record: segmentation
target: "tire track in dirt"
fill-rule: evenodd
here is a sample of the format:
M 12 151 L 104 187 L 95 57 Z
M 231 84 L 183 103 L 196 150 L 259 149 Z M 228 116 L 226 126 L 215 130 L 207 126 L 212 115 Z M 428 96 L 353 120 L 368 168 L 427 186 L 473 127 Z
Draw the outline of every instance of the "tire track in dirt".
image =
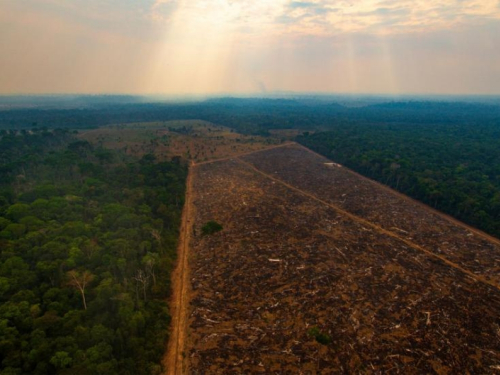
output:
M 188 262 L 189 252 L 189 244 L 191 236 L 190 228 L 191 218 L 193 217 L 192 194 L 192 176 L 195 165 L 192 163 L 189 169 L 186 185 L 186 199 L 182 215 L 181 232 L 179 239 L 177 264 L 172 276 L 172 296 L 170 304 L 170 308 L 172 313 L 171 330 L 167 348 L 167 352 L 163 362 L 166 375 L 178 375 L 187 373 L 187 363 L 184 358 L 184 353 L 188 315 L 189 293 L 189 266 Z
M 346 216 L 358 223 L 372 228 L 378 232 L 399 240 L 411 247 L 424 253 L 428 256 L 438 260 L 455 269 L 465 274 L 469 277 L 477 282 L 480 282 L 492 287 L 500 291 L 500 286 L 487 280 L 481 276 L 474 273 L 464 268 L 442 256 L 437 254 L 418 245 L 409 240 L 399 236 L 395 233 L 385 229 L 369 221 L 351 213 L 333 204 L 319 198 L 279 179 L 260 170 L 253 165 L 237 157 L 236 160 L 259 174 L 296 192 L 329 207 Z
M 281 144 L 264 148 L 260 150 L 253 151 L 242 153 L 240 153 L 236 155 L 217 159 L 209 160 L 202 162 L 195 163 L 196 166 L 201 165 L 209 164 L 238 158 L 243 156 L 274 149 L 293 145 L 297 145 L 297 143 L 295 142 L 286 142 Z
M 449 215 L 404 194 L 384 184 L 364 176 L 342 165 L 342 167 L 350 173 L 365 181 L 369 182 L 384 190 L 389 192 L 403 199 L 419 206 L 447 220 L 485 239 L 496 244 L 500 245 L 500 239 L 492 236 L 485 232 L 471 226 Z M 290 144 L 298 147 L 324 160 L 331 161 L 331 160 L 320 154 L 298 143 L 294 142 Z

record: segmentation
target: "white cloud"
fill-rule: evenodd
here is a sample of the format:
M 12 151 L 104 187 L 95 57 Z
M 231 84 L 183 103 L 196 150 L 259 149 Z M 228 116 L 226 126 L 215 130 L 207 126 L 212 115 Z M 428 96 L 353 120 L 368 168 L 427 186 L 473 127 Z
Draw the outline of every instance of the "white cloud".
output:
M 204 24 L 215 24 L 223 22 L 231 26 L 233 30 L 252 31 L 256 34 L 267 35 L 272 34 L 295 34 L 332 35 L 336 33 L 368 31 L 381 34 L 435 30 L 449 28 L 456 25 L 475 24 L 493 19 L 500 20 L 500 10 L 497 0 L 474 0 L 468 1 L 446 0 L 317 0 L 306 1 L 273 0 L 157 0 L 151 8 L 156 13 L 161 6 L 167 6 L 171 12 L 174 4 L 184 20 L 202 20 Z

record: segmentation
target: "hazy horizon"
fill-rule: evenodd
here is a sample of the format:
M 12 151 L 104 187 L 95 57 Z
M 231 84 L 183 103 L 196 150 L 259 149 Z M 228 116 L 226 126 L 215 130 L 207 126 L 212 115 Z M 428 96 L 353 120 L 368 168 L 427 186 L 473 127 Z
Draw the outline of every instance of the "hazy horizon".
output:
M 500 2 L 496 0 L 469 1 L 447 0 L 436 2 L 424 0 L 418 2 L 385 0 L 316 0 L 312 1 L 216 0 L 112 0 L 105 2 L 93 0 L 5 0 L 0 11 L 0 40 L 4 49 L 0 59 L 0 94 L 9 95 L 55 94 L 202 95 L 261 95 L 277 93 L 320 95 L 500 95 Z

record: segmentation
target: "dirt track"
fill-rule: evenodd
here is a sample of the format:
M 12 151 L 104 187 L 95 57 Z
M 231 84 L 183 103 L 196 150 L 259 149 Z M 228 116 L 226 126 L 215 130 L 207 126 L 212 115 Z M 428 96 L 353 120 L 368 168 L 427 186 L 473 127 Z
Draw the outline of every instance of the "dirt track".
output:
M 439 260 L 467 275 L 474 280 L 487 284 L 499 290 L 500 292 L 500 286 L 483 278 L 481 275 L 477 275 L 440 255 L 426 249 L 416 244 L 393 232 L 387 230 L 377 225 L 340 208 L 337 206 L 322 200 L 313 195 L 296 188 L 274 177 L 259 170 L 250 164 L 238 159 L 241 162 L 245 164 L 260 174 L 274 181 L 279 183 L 288 188 L 317 201 L 326 206 L 330 207 L 348 217 L 362 225 L 365 225 L 371 227 L 380 233 L 393 237 L 408 244 L 412 248 L 420 250 L 429 256 L 434 257 Z
M 244 153 L 239 153 L 235 155 L 225 157 L 196 163 L 193 165 L 198 166 L 208 164 L 235 159 L 240 158 L 244 156 L 253 154 L 257 152 L 264 151 L 268 151 L 273 149 L 277 149 L 289 146 L 293 146 L 297 145 L 296 143 L 292 142 L 286 142 L 281 144 L 264 148 L 262 150 L 246 152 Z
M 435 208 L 428 206 L 393 189 L 388 186 L 368 178 L 352 170 L 348 170 L 349 173 L 358 177 L 359 179 L 367 181 L 371 184 L 375 185 L 381 189 L 385 190 L 394 195 L 396 195 L 403 199 L 419 206 L 423 208 L 428 211 L 440 216 L 445 219 L 457 225 L 462 227 L 467 230 L 476 234 L 481 237 L 486 239 L 491 242 L 500 245 L 500 239 L 492 236 L 476 228 L 470 226 L 449 215 L 435 209 Z M 300 144 L 296 143 L 290 143 L 283 146 L 293 145 L 299 147 L 312 154 L 320 158 L 328 160 L 326 158 L 310 149 Z
M 186 361 L 184 361 L 184 353 L 187 322 L 187 314 L 189 299 L 189 245 L 191 237 L 190 228 L 193 215 L 192 194 L 192 165 L 189 171 L 186 186 L 186 195 L 185 204 L 182 216 L 181 234 L 178 246 L 178 259 L 176 267 L 172 275 L 172 286 L 173 290 L 170 307 L 172 317 L 171 326 L 171 331 L 167 351 L 164 362 L 167 375 L 183 374 L 187 372 Z
M 329 168 L 324 165 L 329 160 L 312 152 L 304 147 L 294 145 L 283 148 L 283 152 L 270 151 L 265 153 L 255 153 L 241 158 L 263 173 L 274 176 L 278 180 L 326 202 L 350 214 L 367 221 L 398 237 L 416 245 L 474 274 L 480 279 L 500 287 L 500 242 L 496 239 L 442 214 L 420 203 L 410 199 L 386 187 L 363 177 L 345 168 Z

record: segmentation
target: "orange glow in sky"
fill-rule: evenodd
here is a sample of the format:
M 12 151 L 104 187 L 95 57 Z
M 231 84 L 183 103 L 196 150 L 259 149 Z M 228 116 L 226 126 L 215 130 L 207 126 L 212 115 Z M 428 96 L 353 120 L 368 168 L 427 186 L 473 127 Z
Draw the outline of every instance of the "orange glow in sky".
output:
M 463 0 L 318 0 L 312 1 L 264 0 L 3 0 L 0 9 L 0 93 L 103 93 L 174 94 L 249 93 L 273 91 L 357 93 L 500 94 L 500 0 Z

